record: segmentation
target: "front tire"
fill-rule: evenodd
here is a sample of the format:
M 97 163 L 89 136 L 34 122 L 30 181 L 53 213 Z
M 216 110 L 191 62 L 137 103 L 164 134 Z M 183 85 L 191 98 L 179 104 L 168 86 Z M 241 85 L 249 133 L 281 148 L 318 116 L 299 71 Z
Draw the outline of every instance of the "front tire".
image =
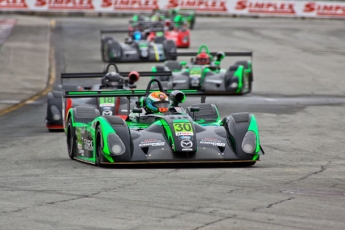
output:
M 70 158 L 70 159 L 74 160 L 74 158 L 76 155 L 76 149 L 77 149 L 75 133 L 75 128 L 74 128 L 72 123 L 71 118 L 68 119 L 67 130 L 67 144 L 68 154 Z
M 104 167 L 104 165 L 102 163 L 101 156 L 103 155 L 102 148 L 102 135 L 101 128 L 98 126 L 96 134 L 96 148 L 95 165 L 100 167 Z

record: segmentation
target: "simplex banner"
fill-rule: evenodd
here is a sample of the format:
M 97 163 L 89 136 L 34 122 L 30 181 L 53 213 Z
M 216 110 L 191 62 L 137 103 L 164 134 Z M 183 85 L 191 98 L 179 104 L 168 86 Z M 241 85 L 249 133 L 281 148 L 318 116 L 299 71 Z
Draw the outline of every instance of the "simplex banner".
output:
M 221 14 L 249 16 L 264 16 L 303 17 L 326 18 L 345 18 L 345 2 L 309 1 L 299 1 L 261 0 L 0 0 L 0 11 L 16 11 L 67 12 L 86 12 L 123 13 L 150 12 L 154 9 L 169 9 L 173 8 L 188 9 L 192 9 L 201 14 Z

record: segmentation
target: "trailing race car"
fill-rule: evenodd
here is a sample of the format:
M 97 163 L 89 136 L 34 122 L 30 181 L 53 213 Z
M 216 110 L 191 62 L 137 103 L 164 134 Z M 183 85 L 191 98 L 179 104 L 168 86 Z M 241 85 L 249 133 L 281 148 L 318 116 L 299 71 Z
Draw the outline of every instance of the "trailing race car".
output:
M 252 59 L 252 52 L 209 52 L 207 45 L 201 45 L 198 52 L 191 52 L 177 53 L 176 56 L 196 56 L 195 61 L 193 58 L 188 66 L 186 62 L 168 61 L 165 62 L 164 66 L 156 66 L 152 67 L 152 71 L 156 71 L 169 70 L 173 71 L 172 77 L 156 77 L 161 80 L 165 88 L 170 89 L 202 89 L 208 91 L 215 91 L 222 92 L 225 94 L 243 94 L 250 93 L 252 89 L 253 76 L 252 61 L 238 61 L 226 69 L 222 69 L 220 66 L 220 62 L 227 56 L 250 56 Z
M 176 56 L 174 54 L 177 48 L 175 42 L 161 37 L 156 37 L 151 41 L 146 38 L 153 32 L 158 32 L 162 29 L 159 28 L 156 30 L 153 28 L 142 31 L 138 30 L 134 31 L 122 30 L 101 30 L 101 35 L 107 33 L 130 33 L 130 36 L 126 37 L 124 44 L 118 41 L 112 37 L 108 36 L 101 36 L 101 54 L 103 62 L 117 62 L 115 63 L 124 62 L 163 62 L 166 60 L 176 60 Z
M 190 44 L 190 31 L 187 25 L 183 23 L 179 24 L 180 23 L 173 23 L 169 20 L 155 22 L 141 21 L 135 23 L 131 21 L 130 25 L 128 28 L 129 34 L 133 31 L 137 30 L 142 31 L 146 30 L 150 30 L 152 32 L 146 37 L 150 41 L 154 41 L 157 43 L 161 43 L 165 39 L 169 40 L 173 40 L 178 48 L 189 48 Z M 158 36 L 161 39 L 157 39 Z
M 153 10 L 153 15 L 152 13 L 151 19 L 159 18 L 160 20 L 165 19 L 170 19 L 171 21 L 180 25 L 185 22 L 191 30 L 195 28 L 194 27 L 196 19 L 195 11 L 191 9 L 183 9 L 171 8 L 173 9 L 166 10 L 156 9 L 158 10 Z M 146 17 L 142 17 L 138 16 L 137 20 L 139 20 Z
M 108 97 L 138 97 L 137 107 L 130 111 L 126 119 L 116 116 L 100 115 L 99 110 L 93 107 L 81 106 L 70 108 L 66 114 L 65 129 L 69 158 L 100 166 L 111 164 L 157 163 L 219 163 L 240 162 L 247 166 L 254 165 L 264 153 L 260 143 L 258 128 L 255 115 L 247 113 L 239 113 L 231 114 L 221 119 L 215 105 L 202 103 L 190 106 L 185 109 L 178 105 L 186 100 L 186 95 L 206 96 L 202 91 L 194 90 L 181 91 L 177 90 L 165 92 L 159 80 L 153 78 L 148 84 L 146 91 L 142 90 L 126 91 L 113 91 L 65 92 L 64 98 L 76 98 L 93 97 L 97 98 Z M 158 84 L 160 91 L 152 91 L 150 87 L 152 83 Z
M 49 131 L 59 130 L 63 131 L 63 118 L 62 97 L 63 91 L 79 91 L 100 90 L 104 91 L 113 90 L 131 90 L 137 86 L 133 84 L 138 81 L 140 76 L 145 77 L 149 77 L 157 74 L 161 76 L 166 75 L 171 75 L 171 71 L 164 71 L 160 73 L 146 72 L 138 72 L 134 71 L 130 72 L 120 72 L 115 64 L 111 63 L 107 65 L 107 66 L 104 72 L 88 73 L 61 73 L 61 84 L 58 91 L 53 91 L 48 93 L 47 98 L 46 126 Z M 113 115 L 123 116 L 127 115 L 127 98 L 102 97 L 98 99 L 95 98 L 69 99 L 65 102 L 67 110 L 79 105 L 86 105 L 94 107 L 98 109 L 102 115 Z M 63 79 L 83 79 L 89 78 L 101 78 L 101 83 L 90 86 L 83 86 L 80 84 L 63 84 Z M 115 66 L 115 72 L 109 72 L 109 66 Z M 123 76 L 128 76 L 128 78 L 121 77 Z

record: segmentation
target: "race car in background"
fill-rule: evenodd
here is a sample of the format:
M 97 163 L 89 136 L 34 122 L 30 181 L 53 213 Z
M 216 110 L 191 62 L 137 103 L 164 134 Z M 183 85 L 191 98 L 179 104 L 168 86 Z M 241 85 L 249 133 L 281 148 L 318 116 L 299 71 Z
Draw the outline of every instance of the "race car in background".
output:
M 155 36 L 152 40 L 148 40 L 148 36 L 152 33 L 163 32 L 160 28 L 151 28 L 143 31 L 135 30 L 137 31 L 119 30 L 101 30 L 101 54 L 103 62 L 113 62 L 117 63 L 122 62 L 163 62 L 167 60 L 176 60 L 175 54 L 177 48 L 175 42 L 167 39 L 163 36 Z M 103 34 L 108 34 L 111 33 L 129 33 L 130 35 L 125 38 L 125 42 L 120 42 L 114 38 L 110 36 L 103 36 Z
M 151 31 L 147 37 L 148 41 L 154 41 L 157 43 L 161 43 L 165 39 L 169 40 L 173 40 L 178 48 L 189 48 L 190 44 L 191 37 L 189 28 L 185 24 L 178 26 L 172 24 L 170 20 L 167 20 L 163 22 L 142 22 L 132 23 L 129 27 L 129 35 L 136 30 L 143 31 L 147 30 Z
M 149 77 L 153 75 L 163 76 L 172 74 L 171 71 L 153 72 L 143 72 L 145 71 L 138 72 L 134 71 L 130 72 L 120 72 L 115 64 L 109 63 L 104 72 L 74 73 L 61 73 L 61 83 L 59 86 L 59 90 L 52 91 L 47 94 L 46 128 L 50 131 L 63 131 L 63 118 L 62 97 L 63 91 L 82 91 L 99 90 L 103 91 L 116 90 L 131 90 L 136 88 L 135 82 L 139 81 L 139 76 L 144 77 Z M 70 99 L 64 102 L 67 109 L 80 105 L 86 105 L 94 107 L 98 109 L 102 115 L 113 115 L 123 116 L 127 115 L 127 99 L 119 97 L 118 98 L 110 97 L 102 97 L 98 99 L 94 98 Z M 94 84 L 90 86 L 84 86 L 83 82 L 76 84 L 64 84 L 62 80 L 71 79 L 76 79 L 85 80 L 91 78 L 100 78 L 101 80 L 99 84 Z M 116 72 L 109 71 L 110 66 L 114 66 Z
M 169 20 L 177 26 L 177 27 L 183 24 L 186 24 L 191 31 L 194 27 L 196 19 L 195 11 L 194 10 L 186 9 L 180 9 L 174 8 L 176 9 L 163 10 L 159 9 L 155 10 L 153 10 L 151 14 L 147 16 L 148 15 L 140 14 L 136 14 L 133 16 L 131 21 L 135 23 L 136 22 L 151 22 L 164 21 Z
M 112 91 L 68 92 L 63 93 L 65 98 L 87 98 L 92 97 L 96 98 L 109 97 L 139 97 L 140 103 L 137 103 L 137 107 L 128 112 L 128 116 L 125 120 L 117 116 L 101 115 L 96 108 L 88 106 L 77 106 L 68 110 L 64 125 L 66 136 L 69 158 L 98 166 L 122 164 L 167 163 L 235 163 L 245 166 L 253 166 L 264 152 L 260 143 L 259 133 L 255 115 L 247 113 L 240 113 L 230 114 L 223 118 L 220 117 L 217 108 L 214 104 L 201 103 L 184 108 L 178 105 L 186 100 L 186 95 L 205 96 L 203 92 L 195 90 L 184 90 L 165 91 L 158 79 L 151 79 L 145 92 L 136 90 L 131 91 L 125 90 Z M 162 93 L 170 95 L 170 104 L 165 104 L 168 108 L 167 112 L 161 113 L 149 113 L 145 108 L 145 99 L 150 95 L 152 82 L 158 84 L 159 88 L 158 95 L 163 96 Z
M 176 54 L 177 57 L 186 56 L 196 56 L 196 59 L 192 58 L 190 63 L 174 61 L 167 61 L 161 66 L 153 66 L 151 71 L 171 70 L 173 73 L 171 77 L 155 77 L 162 81 L 163 86 L 168 89 L 202 89 L 206 91 L 222 92 L 225 94 L 243 94 L 250 93 L 252 89 L 253 76 L 252 61 L 252 52 L 210 52 L 206 45 L 200 45 L 198 52 L 180 52 Z M 234 64 L 225 69 L 220 67 L 220 62 L 227 56 L 246 56 L 250 57 L 250 60 L 243 60 L 235 62 Z

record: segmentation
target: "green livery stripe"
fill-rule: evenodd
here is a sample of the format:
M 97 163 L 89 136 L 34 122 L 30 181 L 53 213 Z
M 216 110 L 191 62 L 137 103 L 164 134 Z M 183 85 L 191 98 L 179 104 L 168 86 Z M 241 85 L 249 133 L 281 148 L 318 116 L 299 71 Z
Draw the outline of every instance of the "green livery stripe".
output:
M 238 87 L 236 91 L 238 93 L 242 90 L 243 84 L 243 71 L 244 67 L 243 66 L 239 66 L 234 74 L 234 76 L 238 78 Z
M 248 129 L 248 131 L 251 131 L 255 133 L 256 137 L 256 147 L 255 151 L 257 154 L 260 150 L 260 143 L 258 127 L 255 116 L 253 115 L 251 115 L 250 123 Z

